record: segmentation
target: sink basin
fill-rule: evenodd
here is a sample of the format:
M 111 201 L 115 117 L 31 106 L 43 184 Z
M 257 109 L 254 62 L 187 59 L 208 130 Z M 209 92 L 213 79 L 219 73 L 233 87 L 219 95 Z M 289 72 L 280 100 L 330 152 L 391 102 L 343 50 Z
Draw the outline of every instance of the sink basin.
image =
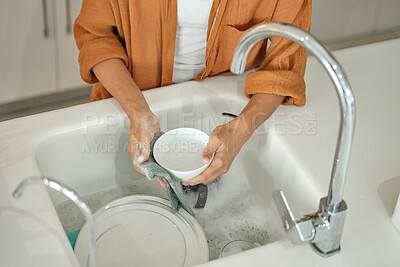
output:
M 323 193 L 315 190 L 306 174 L 291 155 L 290 148 L 283 146 L 278 135 L 268 134 L 269 124 L 264 124 L 243 148 L 235 160 L 229 172 L 209 185 L 209 195 L 206 208 L 195 210 L 197 219 L 205 231 L 209 243 L 210 259 L 216 259 L 224 245 L 233 240 L 244 240 L 264 245 L 285 238 L 279 215 L 272 200 L 272 191 L 282 188 L 294 201 L 293 209 L 300 213 L 313 211 L 319 198 Z M 35 154 L 37 165 L 42 175 L 57 179 L 77 191 L 94 211 L 113 200 L 126 195 L 143 194 L 167 198 L 166 193 L 156 182 L 151 182 L 135 171 L 127 151 L 129 121 L 124 114 L 101 114 L 83 114 L 80 125 L 49 136 L 40 141 Z M 199 88 L 200 84 L 194 83 L 190 86 L 200 91 L 195 97 L 190 97 L 190 93 L 182 94 L 185 105 L 157 109 L 158 105 L 154 105 L 153 111 L 159 116 L 162 132 L 181 127 L 191 127 L 199 129 L 209 134 L 217 126 L 232 119 L 222 113 L 238 114 L 245 103 L 241 98 L 225 98 L 207 94 L 207 88 Z M 83 217 L 72 203 L 56 192 L 49 192 L 65 232 L 70 232 L 81 228 L 84 222 Z M 194 206 L 197 194 L 188 192 L 187 199 Z M 307 187 L 309 192 L 306 196 L 298 189 Z

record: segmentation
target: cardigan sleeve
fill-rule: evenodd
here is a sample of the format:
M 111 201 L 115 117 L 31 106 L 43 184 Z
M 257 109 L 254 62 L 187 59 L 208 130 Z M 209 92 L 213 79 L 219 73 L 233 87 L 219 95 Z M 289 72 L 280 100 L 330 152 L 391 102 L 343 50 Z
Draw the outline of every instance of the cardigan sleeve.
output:
M 79 55 L 78 59 L 80 67 L 80 74 L 83 80 L 88 83 L 96 83 L 98 81 L 91 68 L 98 63 L 113 58 L 120 58 L 128 68 L 128 57 L 124 46 L 118 34 L 115 20 L 110 0 L 83 0 L 80 13 L 75 22 L 73 30 L 76 43 L 79 50 Z
M 282 104 L 301 106 L 305 106 L 305 85 L 304 78 L 307 55 L 306 49 L 294 42 L 282 37 L 271 37 L 269 47 L 265 58 L 258 71 L 248 74 L 245 86 L 245 95 L 250 98 L 253 94 L 262 93 L 268 93 L 285 96 L 285 98 Z M 278 0 L 271 22 L 283 22 L 295 25 L 308 31 L 310 30 L 311 18 L 311 0 Z

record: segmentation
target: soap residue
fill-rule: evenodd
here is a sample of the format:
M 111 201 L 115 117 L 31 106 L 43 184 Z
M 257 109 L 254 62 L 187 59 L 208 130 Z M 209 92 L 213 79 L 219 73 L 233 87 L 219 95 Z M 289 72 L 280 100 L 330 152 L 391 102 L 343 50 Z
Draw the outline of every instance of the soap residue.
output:
M 260 195 L 252 191 L 246 180 L 237 170 L 233 169 L 215 181 L 208 185 L 208 197 L 205 209 L 195 209 L 196 218 L 204 230 L 208 241 L 210 256 L 210 260 L 218 258 L 221 251 L 225 244 L 234 240 L 243 240 L 263 245 L 283 238 L 283 234 L 280 222 L 271 207 L 267 206 Z M 197 199 L 197 193 L 191 192 L 186 195 L 189 201 L 194 203 Z
M 196 217 L 203 229 L 207 238 L 211 260 L 218 258 L 221 251 L 225 244 L 234 240 L 244 240 L 263 245 L 281 239 L 284 235 L 279 217 L 273 207 L 266 205 L 261 195 L 252 190 L 244 174 L 234 167 L 227 174 L 222 176 L 212 183 L 208 185 L 208 198 L 205 208 L 201 209 L 194 209 Z M 150 182 L 145 178 L 132 183 L 108 188 L 103 191 L 90 194 L 82 197 L 84 200 L 94 212 L 109 202 L 121 197 L 136 194 L 143 194 L 156 196 L 167 198 L 165 190 L 159 186 L 157 182 Z M 67 233 L 81 228 L 84 223 L 84 218 L 74 204 L 68 200 L 54 205 L 64 228 Z M 192 206 L 197 202 L 198 192 L 190 192 L 184 195 Z

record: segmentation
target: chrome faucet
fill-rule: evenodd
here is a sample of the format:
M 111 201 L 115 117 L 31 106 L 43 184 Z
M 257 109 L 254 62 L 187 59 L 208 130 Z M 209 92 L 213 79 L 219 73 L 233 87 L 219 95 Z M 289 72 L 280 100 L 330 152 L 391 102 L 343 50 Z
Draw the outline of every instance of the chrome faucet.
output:
M 265 23 L 253 27 L 244 34 L 237 45 L 233 58 L 231 66 L 231 72 L 238 74 L 242 74 L 245 70 L 247 57 L 253 45 L 262 39 L 272 36 L 285 37 L 301 45 L 314 55 L 327 71 L 335 85 L 341 108 L 341 119 L 330 183 L 328 195 L 320 200 L 319 208 L 317 212 L 306 215 L 302 218 L 296 219 L 293 214 L 282 190 L 275 191 L 273 195 L 275 202 L 283 222 L 284 227 L 290 241 L 294 244 L 300 244 L 304 242 L 311 242 L 313 249 L 321 256 L 330 256 L 340 252 L 340 242 L 344 226 L 345 217 L 347 212 L 347 206 L 344 200 L 342 199 L 346 175 L 350 154 L 353 135 L 355 124 L 355 102 L 352 90 L 343 69 L 328 49 L 318 40 L 314 36 L 300 28 L 289 24 L 279 23 Z
M 89 250 L 90 254 L 89 254 L 87 266 L 92 267 L 96 267 L 96 245 L 94 220 L 91 209 L 87 205 L 74 191 L 70 189 L 66 186 L 61 184 L 61 183 L 46 177 L 34 177 L 25 179 L 21 182 L 12 194 L 14 198 L 21 198 L 22 194 L 25 187 L 31 184 L 42 184 L 48 187 L 60 192 L 73 201 L 79 208 L 85 217 L 86 220 L 89 227 Z

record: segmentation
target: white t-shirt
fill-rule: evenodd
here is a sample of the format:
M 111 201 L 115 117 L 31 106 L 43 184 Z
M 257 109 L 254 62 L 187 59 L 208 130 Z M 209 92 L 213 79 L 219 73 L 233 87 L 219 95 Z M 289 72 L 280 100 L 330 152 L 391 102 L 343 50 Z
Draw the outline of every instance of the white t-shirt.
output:
M 177 25 L 174 62 L 173 77 L 173 83 L 178 83 L 190 80 L 198 75 L 205 67 L 205 59 L 207 40 L 208 21 L 213 0 L 178 0 L 177 21 Z

